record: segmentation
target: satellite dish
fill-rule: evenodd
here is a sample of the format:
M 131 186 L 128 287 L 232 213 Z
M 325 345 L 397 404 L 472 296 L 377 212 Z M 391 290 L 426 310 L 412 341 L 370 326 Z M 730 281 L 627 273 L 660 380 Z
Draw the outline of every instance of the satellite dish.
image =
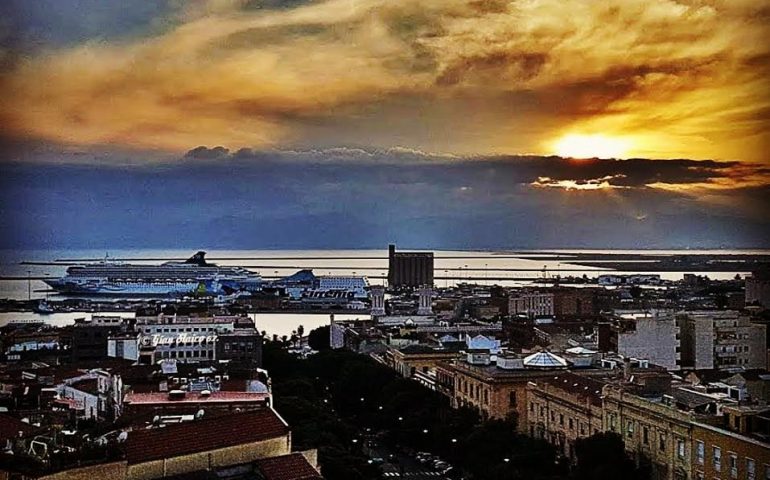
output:
M 152 423 L 154 424 L 158 424 L 160 421 L 160 416 L 157 415 L 153 417 Z
M 128 433 L 124 431 L 122 431 L 117 437 L 117 441 L 122 443 L 126 441 L 128 437 Z
M 197 411 L 195 415 L 195 419 L 198 420 L 202 419 L 205 413 L 203 409 L 201 409 Z

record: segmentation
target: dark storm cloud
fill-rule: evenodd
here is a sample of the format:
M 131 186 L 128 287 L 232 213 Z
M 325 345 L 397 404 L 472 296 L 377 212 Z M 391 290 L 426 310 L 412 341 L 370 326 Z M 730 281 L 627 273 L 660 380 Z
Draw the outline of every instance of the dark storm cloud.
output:
M 468 157 L 432 155 L 408 149 L 379 150 L 350 148 L 292 151 L 239 150 L 231 153 L 222 147 L 197 147 L 184 157 L 170 161 L 119 166 L 115 159 L 83 161 L 87 152 L 59 152 L 56 163 L 14 162 L 4 164 L 4 177 L 0 199 L 0 226 L 3 246 L 118 248 L 155 246 L 257 248 L 351 248 L 380 247 L 388 241 L 433 248 L 576 247 L 661 247 L 768 246 L 770 223 L 766 214 L 768 185 L 750 186 L 733 178 L 740 171 L 767 178 L 768 172 L 747 164 L 684 160 L 667 162 L 640 159 L 625 161 L 592 160 L 577 161 L 555 157 Z M 543 188 L 532 184 L 542 177 L 588 184 L 595 178 L 628 188 L 579 189 Z M 646 186 L 659 183 L 679 187 L 682 191 Z M 706 189 L 699 196 L 691 195 L 686 188 Z
M 623 160 L 607 159 L 573 159 L 554 156 L 460 156 L 438 155 L 404 148 L 384 149 L 338 148 L 318 150 L 278 151 L 269 152 L 246 149 L 230 154 L 222 147 L 209 148 L 201 146 L 187 152 L 186 157 L 228 159 L 233 162 L 258 162 L 267 160 L 281 162 L 298 162 L 323 165 L 352 163 L 402 166 L 414 171 L 446 169 L 453 178 L 462 175 L 473 178 L 477 175 L 493 172 L 511 182 L 528 185 L 543 177 L 556 181 L 566 180 L 585 182 L 605 178 L 614 186 L 634 188 L 648 188 L 652 185 L 661 183 L 685 187 L 693 185 L 702 186 L 709 183 L 725 188 L 741 188 L 750 185 L 770 183 L 770 167 L 759 164 L 740 162 L 721 162 L 709 160 L 670 159 L 665 161 L 639 158 Z M 439 179 L 446 176 L 438 174 Z

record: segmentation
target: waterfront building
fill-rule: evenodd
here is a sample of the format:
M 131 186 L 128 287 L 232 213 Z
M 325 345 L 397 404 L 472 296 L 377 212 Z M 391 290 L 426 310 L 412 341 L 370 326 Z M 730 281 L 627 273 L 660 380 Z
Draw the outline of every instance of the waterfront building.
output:
M 362 276 L 320 276 L 318 279 L 318 290 L 324 291 L 331 290 L 339 290 L 353 293 L 354 298 L 363 299 L 368 298 L 369 283 L 367 278 Z
M 107 354 L 112 357 L 134 360 L 144 364 L 153 364 L 162 359 L 172 359 L 182 362 L 194 363 L 215 360 L 232 360 L 247 361 L 257 365 L 261 365 L 262 339 L 250 318 L 237 316 L 219 316 L 205 317 L 166 315 L 136 317 L 133 330 L 110 336 L 107 340 Z
M 393 244 L 389 245 L 388 284 L 389 288 L 397 288 L 408 287 L 413 288 L 434 285 L 434 256 L 432 252 L 396 252 L 396 248 Z

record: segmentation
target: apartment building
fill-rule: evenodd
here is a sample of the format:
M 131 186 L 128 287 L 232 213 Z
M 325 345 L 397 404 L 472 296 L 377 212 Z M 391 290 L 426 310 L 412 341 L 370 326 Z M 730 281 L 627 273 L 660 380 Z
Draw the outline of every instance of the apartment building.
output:
M 752 323 L 749 317 L 736 311 L 692 311 L 676 315 L 681 334 L 681 363 L 684 368 L 707 369 L 728 369 L 741 366 L 746 369 L 763 369 L 767 367 L 766 325 Z

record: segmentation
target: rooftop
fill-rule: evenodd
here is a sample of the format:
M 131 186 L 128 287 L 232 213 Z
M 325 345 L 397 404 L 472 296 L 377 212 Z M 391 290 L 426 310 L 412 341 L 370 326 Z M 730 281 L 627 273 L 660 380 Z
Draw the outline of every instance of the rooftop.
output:
M 568 372 L 564 372 L 551 376 L 541 378 L 535 381 L 536 384 L 546 384 L 550 386 L 564 391 L 571 394 L 588 398 L 594 406 L 602 406 L 602 388 L 606 383 Z
M 0 442 L 4 442 L 7 440 L 18 436 L 20 432 L 24 435 L 27 435 L 37 430 L 35 427 L 16 418 L 6 414 L 0 414 Z
M 323 479 L 320 474 L 301 453 L 293 453 L 291 454 L 261 459 L 256 462 L 258 468 L 264 477 L 264 480 L 310 480 Z
M 227 391 L 217 391 L 204 395 L 200 392 L 186 392 L 183 398 L 175 399 L 171 399 L 168 392 L 127 393 L 124 399 L 124 403 L 134 405 L 193 403 L 201 403 L 199 402 L 214 403 L 243 402 L 264 402 L 268 398 L 269 394 L 265 392 Z
M 288 426 L 271 408 L 257 411 L 233 414 L 212 419 L 208 419 L 151 429 L 130 431 L 126 446 L 128 464 L 134 464 L 180 456 L 206 451 L 220 449 L 247 443 L 257 442 L 288 435 L 290 431 Z

